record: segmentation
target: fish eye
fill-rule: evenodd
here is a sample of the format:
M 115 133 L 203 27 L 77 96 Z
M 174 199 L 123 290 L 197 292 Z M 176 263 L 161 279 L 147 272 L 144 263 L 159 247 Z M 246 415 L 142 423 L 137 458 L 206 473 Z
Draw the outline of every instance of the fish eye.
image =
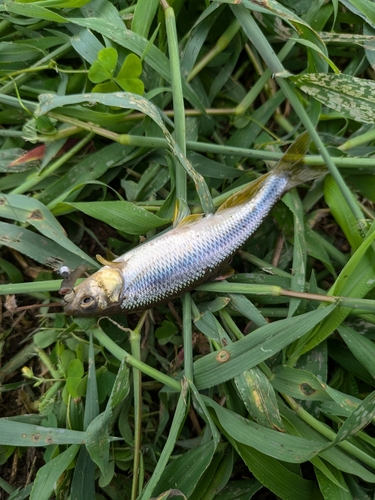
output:
M 85 308 L 88 307 L 92 306 L 95 302 L 94 298 L 90 296 L 85 296 L 81 301 L 81 306 Z

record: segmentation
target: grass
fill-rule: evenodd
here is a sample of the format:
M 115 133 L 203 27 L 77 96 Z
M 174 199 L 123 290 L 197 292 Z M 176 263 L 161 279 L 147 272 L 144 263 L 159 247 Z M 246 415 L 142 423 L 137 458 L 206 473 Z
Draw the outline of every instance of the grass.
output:
M 374 389 L 375 182 L 374 171 L 375 118 L 374 45 L 375 14 L 370 0 L 235 2 L 127 0 L 107 1 L 44 0 L 27 2 L 5 0 L 0 5 L 0 292 L 2 299 L 0 338 L 0 499 L 150 499 L 185 498 L 207 500 L 372 498 L 375 492 Z M 231 263 L 236 273 L 224 281 L 210 282 L 178 300 L 144 313 L 97 319 L 73 319 L 62 314 L 59 266 L 98 268 L 96 253 L 112 259 L 190 213 L 211 213 L 235 191 L 257 177 L 282 156 L 287 146 L 306 129 L 312 141 L 304 164 L 328 167 L 327 177 L 289 192 Z

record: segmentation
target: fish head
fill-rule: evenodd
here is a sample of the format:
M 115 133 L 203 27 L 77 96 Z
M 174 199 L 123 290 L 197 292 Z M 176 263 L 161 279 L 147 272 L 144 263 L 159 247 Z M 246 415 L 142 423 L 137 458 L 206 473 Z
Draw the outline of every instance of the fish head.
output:
M 65 308 L 65 313 L 69 315 L 78 316 L 94 316 L 118 313 L 121 309 L 121 294 L 123 290 L 124 282 L 120 269 L 105 266 L 78 285 L 69 293 L 64 296 Z

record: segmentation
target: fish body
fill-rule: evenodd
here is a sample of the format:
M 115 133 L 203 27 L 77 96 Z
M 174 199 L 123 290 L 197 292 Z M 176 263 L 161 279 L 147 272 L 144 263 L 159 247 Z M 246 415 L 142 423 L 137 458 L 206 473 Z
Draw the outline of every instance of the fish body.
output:
M 102 268 L 76 287 L 69 295 L 65 296 L 65 313 L 81 316 L 123 313 L 147 309 L 153 306 L 170 301 L 215 276 L 218 272 L 255 231 L 267 216 L 275 204 L 287 190 L 304 180 L 316 177 L 322 173 L 302 171 L 300 165 L 302 155 L 292 150 L 292 145 L 274 170 L 264 175 L 242 191 L 234 195 L 214 214 L 191 221 L 192 217 L 168 232 L 157 237 L 124 254 Z

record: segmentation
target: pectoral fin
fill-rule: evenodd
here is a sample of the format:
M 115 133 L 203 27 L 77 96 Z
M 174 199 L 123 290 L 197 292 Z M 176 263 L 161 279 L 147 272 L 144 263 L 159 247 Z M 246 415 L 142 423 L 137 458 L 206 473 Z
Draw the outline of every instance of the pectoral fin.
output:
M 215 277 L 212 281 L 221 281 L 225 280 L 229 278 L 235 274 L 235 270 L 228 265 L 226 268 L 221 269 L 220 275 Z

